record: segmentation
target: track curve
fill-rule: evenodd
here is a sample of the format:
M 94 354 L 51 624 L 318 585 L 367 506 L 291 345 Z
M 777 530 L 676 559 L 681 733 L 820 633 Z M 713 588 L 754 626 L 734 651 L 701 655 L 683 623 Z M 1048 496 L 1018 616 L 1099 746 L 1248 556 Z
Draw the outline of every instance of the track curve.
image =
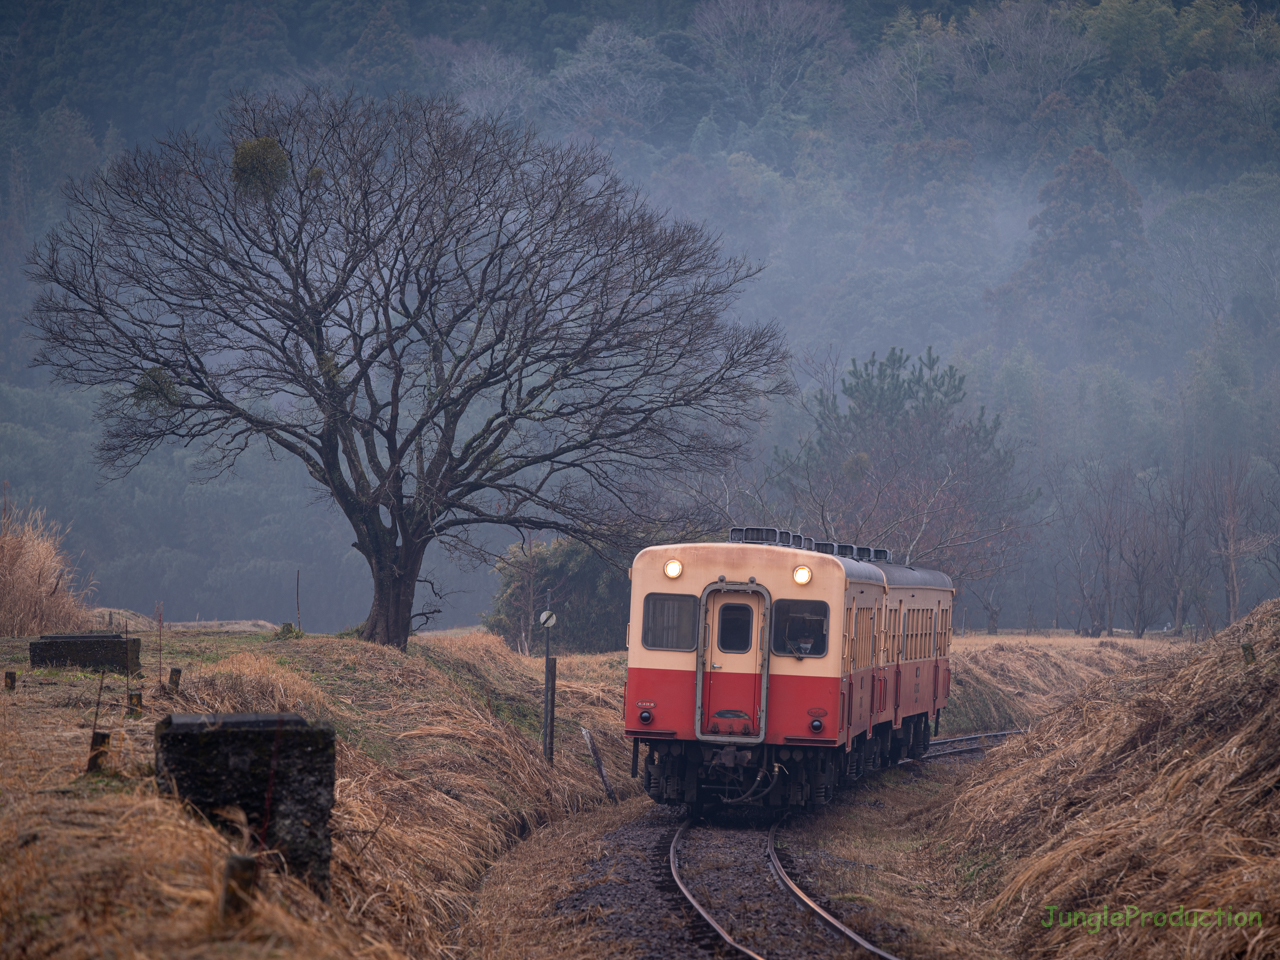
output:
M 687 829 L 695 821 L 691 818 L 683 823 L 675 834 L 670 845 L 669 858 L 672 876 L 680 891 L 688 901 L 711 926 L 727 945 L 753 960 L 766 960 L 762 956 L 739 943 L 719 924 L 711 914 L 697 899 L 685 884 L 679 873 L 678 844 Z
M 883 960 L 900 960 L 897 956 L 878 947 L 847 927 L 809 896 L 788 874 L 777 853 L 776 834 L 785 817 L 773 823 L 768 833 L 765 850 L 769 868 L 778 883 L 798 905 L 834 933 L 868 953 Z M 679 891 L 728 947 L 750 960 L 768 960 L 764 956 L 736 940 L 697 898 L 680 875 L 679 843 L 698 818 L 689 818 L 682 823 L 673 836 L 669 848 L 669 861 L 671 876 Z M 1022 734 L 1024 730 L 1009 730 L 933 741 L 930 745 L 951 747 L 936 753 L 932 751 L 920 760 L 985 749 L 1013 734 Z
M 884 960 L 900 960 L 896 956 L 878 948 L 847 927 L 818 904 L 802 890 L 787 873 L 778 857 L 775 842 L 776 833 L 783 820 L 779 820 L 771 827 L 768 837 L 767 850 L 772 868 L 779 882 L 791 895 L 799 903 L 833 931 L 851 941 L 863 949 Z

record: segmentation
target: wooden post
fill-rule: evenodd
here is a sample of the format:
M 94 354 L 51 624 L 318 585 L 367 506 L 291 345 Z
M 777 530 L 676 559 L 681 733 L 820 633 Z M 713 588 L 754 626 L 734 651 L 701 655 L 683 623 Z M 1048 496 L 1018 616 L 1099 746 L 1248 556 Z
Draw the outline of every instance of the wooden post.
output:
M 554 766 L 555 711 L 557 658 L 547 656 L 546 660 L 544 690 L 544 756 L 550 765 Z
M 230 854 L 226 861 L 222 894 L 220 904 L 220 918 L 224 921 L 237 918 L 247 911 L 250 906 L 256 882 L 257 862 L 256 857 L 234 854 Z
M 125 715 L 130 718 L 139 718 L 143 716 L 143 704 L 141 691 L 128 692 L 128 707 Z
M 4 675 L 4 686 L 7 691 L 14 691 L 16 688 L 16 671 L 6 671 Z
M 615 806 L 619 802 L 607 776 L 600 754 L 591 733 L 586 727 L 581 727 L 582 733 L 587 744 L 598 774 L 601 780 L 608 798 Z
M 156 608 L 156 616 L 158 627 L 158 660 L 157 679 L 163 675 L 163 606 L 162 602 L 157 601 Z
M 105 739 L 100 741 L 97 729 L 103 685 L 105 678 L 105 671 L 101 671 L 91 735 L 91 748 L 86 770 L 90 773 L 99 769 L 100 753 L 103 746 L 109 742 L 109 734 L 103 735 Z
M 171 693 L 178 694 L 182 672 L 181 668 L 173 667 L 170 671 L 168 681 L 168 686 Z
M 109 749 L 110 741 L 110 732 L 96 732 L 91 733 L 91 747 L 86 770 L 87 773 L 100 772 L 101 764 Z
M 301 634 L 300 615 L 300 568 L 296 574 L 295 594 L 296 608 L 296 630 Z

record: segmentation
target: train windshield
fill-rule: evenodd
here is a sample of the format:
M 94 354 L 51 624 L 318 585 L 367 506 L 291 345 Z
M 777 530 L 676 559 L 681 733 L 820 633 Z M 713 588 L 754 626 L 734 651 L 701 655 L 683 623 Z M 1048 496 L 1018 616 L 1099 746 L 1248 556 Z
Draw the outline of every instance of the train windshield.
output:
M 773 604 L 772 652 L 780 655 L 802 657 L 823 657 L 827 651 L 827 628 L 829 609 L 825 601 L 779 600 Z
M 699 601 L 697 596 L 651 593 L 645 596 L 642 641 L 643 646 L 650 649 L 685 651 L 694 651 L 697 640 L 697 620 Z

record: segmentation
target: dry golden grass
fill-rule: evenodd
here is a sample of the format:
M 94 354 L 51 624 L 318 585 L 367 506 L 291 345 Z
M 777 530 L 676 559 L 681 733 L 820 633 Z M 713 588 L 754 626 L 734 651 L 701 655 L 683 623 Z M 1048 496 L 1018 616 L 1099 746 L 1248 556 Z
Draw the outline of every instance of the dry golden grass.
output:
M 124 683 L 113 678 L 104 695 L 102 726 L 113 731 L 110 777 L 77 777 L 85 761 L 97 679 L 60 670 L 24 676 L 19 692 L 4 698 L 0 772 L 0 849 L 16 849 L 17 838 L 38 835 L 26 860 L 0 870 L 0 956 L 146 955 L 151 956 L 457 956 L 463 949 L 457 934 L 485 869 L 530 830 L 600 804 L 604 794 L 580 735 L 579 723 L 593 729 L 615 786 L 624 797 L 636 793 L 620 728 L 621 660 L 562 657 L 557 765 L 548 769 L 536 739 L 541 689 L 540 662 L 517 656 L 493 636 L 472 634 L 414 642 L 407 653 L 329 637 L 284 642 L 192 640 L 164 657 L 186 671 L 178 696 L 155 684 L 143 693 L 149 715 L 142 721 L 120 720 Z M 148 776 L 153 722 L 167 712 L 280 711 L 331 721 L 339 732 L 331 900 L 326 904 L 303 886 L 273 873 L 246 927 L 221 927 L 212 913 L 219 870 L 231 840 L 176 804 L 156 798 Z M 40 869 L 52 856 L 60 865 L 56 872 Z M 144 648 L 144 669 L 155 654 Z
M 843 923 L 904 960 L 919 958 L 961 960 L 1004 956 L 974 934 L 971 923 L 971 898 L 957 878 L 957 849 L 938 840 L 938 822 L 968 781 L 976 765 L 973 758 L 961 756 L 872 773 L 819 813 L 785 823 L 779 836 L 812 890 L 821 892 Z
M 578 879 L 587 865 L 606 853 L 604 835 L 651 810 L 653 801 L 639 795 L 615 807 L 606 805 L 588 814 L 564 820 L 543 830 L 498 862 L 487 875 L 479 891 L 474 908 L 461 931 L 460 940 L 467 944 L 467 955 L 482 960 L 597 960 L 604 949 L 592 917 L 558 912 L 556 904 L 578 888 Z M 609 956 L 625 956 L 624 947 L 613 941 L 607 946 Z
M 62 549 L 63 533 L 57 525 L 46 520 L 41 510 L 16 508 L 5 495 L 0 506 L 0 636 L 11 637 L 77 630 L 87 625 L 88 619 L 84 604 L 85 589 L 77 586 L 75 580 L 76 570 Z
M 1079 694 L 1092 681 L 1129 672 L 1150 659 L 1140 649 L 1128 643 L 1067 636 L 1050 638 L 1016 635 L 988 639 L 987 643 L 964 646 L 958 640 L 952 651 L 952 687 L 948 707 L 943 711 L 940 736 L 956 736 L 996 730 L 1019 729 Z M 1168 656 L 1187 649 L 1186 645 L 1173 648 L 1166 644 L 1158 650 Z
M 1031 734 L 994 752 L 983 770 L 955 804 L 951 828 L 990 871 L 981 893 L 988 898 L 981 916 L 987 931 L 1017 956 L 1090 957 L 1274 958 L 1280 956 L 1280 898 L 1280 842 L 1280 737 L 1280 601 L 1270 601 L 1228 629 L 1193 660 L 1148 660 L 1145 674 L 1097 680 L 1074 703 L 1033 726 Z M 1260 912 L 1261 927 L 1226 926 L 1218 915 L 1195 931 L 1156 925 L 1156 915 L 1180 908 Z M 1129 924 L 1090 931 L 1080 916 L 1073 926 L 1043 926 L 1050 904 L 1072 915 L 1137 908 Z M 1251 641 L 1257 662 L 1248 663 L 1240 645 Z

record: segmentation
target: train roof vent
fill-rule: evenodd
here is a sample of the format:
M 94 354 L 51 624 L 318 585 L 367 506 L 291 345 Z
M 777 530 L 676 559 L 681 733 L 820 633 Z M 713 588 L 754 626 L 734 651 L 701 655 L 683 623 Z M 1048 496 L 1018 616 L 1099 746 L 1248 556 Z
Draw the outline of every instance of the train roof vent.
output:
M 778 544 L 781 546 L 791 546 L 792 534 L 787 531 L 779 531 L 778 536 Z
M 814 539 L 809 537 L 803 537 L 801 550 L 802 549 L 810 551 L 814 550 Z
M 743 542 L 744 536 L 744 528 L 735 527 L 730 529 L 729 542 L 734 543 L 739 543 Z
M 779 532 L 776 528 L 754 527 L 746 527 L 744 530 L 743 542 L 759 544 L 768 543 L 777 543 L 779 539 Z
M 873 552 L 873 560 L 880 562 L 892 562 L 891 554 L 888 549 L 880 548 L 875 548 Z
M 836 544 L 836 554 L 840 557 L 850 559 L 856 558 L 856 546 L 848 544 Z
M 797 532 L 792 532 L 790 535 L 790 546 L 797 549 L 803 549 L 803 538 L 801 534 Z
M 836 551 L 836 544 L 832 542 L 818 542 L 814 544 L 813 549 L 817 552 L 830 555 L 834 555 Z
M 864 546 L 855 546 L 856 555 L 856 559 L 861 560 L 869 561 L 873 559 L 873 552 L 872 548 Z

